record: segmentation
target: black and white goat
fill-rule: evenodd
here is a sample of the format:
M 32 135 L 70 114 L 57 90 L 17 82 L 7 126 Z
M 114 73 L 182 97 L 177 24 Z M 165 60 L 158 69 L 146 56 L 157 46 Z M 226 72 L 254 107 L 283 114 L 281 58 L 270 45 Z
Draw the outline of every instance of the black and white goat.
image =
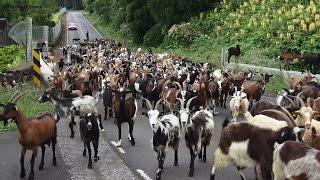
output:
M 282 144 L 275 144 L 275 149 L 273 155 L 273 165 L 272 167 L 275 180 L 283 180 L 287 179 L 302 180 L 320 180 L 320 151 L 312 148 L 303 143 L 294 141 L 287 141 Z
M 277 131 L 272 131 L 271 129 L 267 129 L 261 128 L 246 122 L 231 123 L 226 119 L 223 124 L 223 128 L 221 134 L 218 148 L 215 151 L 213 157 L 213 166 L 210 179 L 212 180 L 215 179 L 215 170 L 226 167 L 232 162 L 236 165 L 242 179 L 246 179 L 243 173 L 244 168 L 250 167 L 252 168 L 256 166 L 256 165 L 260 165 L 262 178 L 267 180 L 271 179 L 272 165 L 272 158 L 274 147 L 274 142 L 282 143 L 288 140 L 296 140 L 298 132 L 298 138 L 301 142 L 301 136 L 300 129 L 296 127 L 286 127 L 282 128 Z
M 195 113 L 191 118 L 188 123 L 186 127 L 185 138 L 187 147 L 189 148 L 191 157 L 189 175 L 191 177 L 193 177 L 194 173 L 194 161 L 198 153 L 198 158 L 203 160 L 203 162 L 206 162 L 206 148 L 210 143 L 212 135 L 212 132 L 214 128 L 214 124 L 213 115 L 210 111 L 206 110 L 202 110 L 195 112 Z
M 90 142 L 92 142 L 94 149 L 94 161 L 98 161 L 100 159 L 98 155 L 99 135 L 99 128 L 98 121 L 96 117 L 92 111 L 90 110 L 84 109 L 86 110 L 81 110 L 80 115 L 80 132 L 81 138 L 84 143 L 83 157 L 84 156 L 86 156 L 86 147 L 88 150 L 89 157 L 88 168 L 91 169 L 92 169 L 92 164 L 91 151 Z
M 178 151 L 180 139 L 180 125 L 179 118 L 172 114 L 166 115 L 160 118 L 159 117 L 160 112 L 158 110 L 160 104 L 162 100 L 163 99 L 158 100 L 156 104 L 154 110 L 151 105 L 150 101 L 144 98 L 146 102 L 149 109 L 148 114 L 149 122 L 151 126 L 153 133 L 152 143 L 153 147 L 153 151 L 156 153 L 158 161 L 158 168 L 157 172 L 156 177 L 157 180 L 161 179 L 161 175 L 166 154 L 166 152 L 169 146 L 175 150 L 174 161 L 174 165 L 177 166 L 178 164 Z
M 79 110 L 84 109 L 82 108 L 92 109 L 93 113 L 98 116 L 99 122 L 98 120 L 100 130 L 104 132 L 104 129 L 101 120 L 101 114 L 99 114 L 96 105 L 100 102 L 94 97 L 86 95 L 82 97 L 70 98 L 61 99 L 57 97 L 55 97 L 51 91 L 54 87 L 51 87 L 43 93 L 41 97 L 37 100 L 41 103 L 49 101 L 53 103 L 57 117 L 57 121 L 59 121 L 61 117 L 66 117 L 70 115 L 71 117 L 71 122 L 69 123 L 69 127 L 71 131 L 71 135 L 70 138 L 74 138 L 74 134 L 73 125 L 75 125 L 74 117 L 75 115 L 79 115 Z

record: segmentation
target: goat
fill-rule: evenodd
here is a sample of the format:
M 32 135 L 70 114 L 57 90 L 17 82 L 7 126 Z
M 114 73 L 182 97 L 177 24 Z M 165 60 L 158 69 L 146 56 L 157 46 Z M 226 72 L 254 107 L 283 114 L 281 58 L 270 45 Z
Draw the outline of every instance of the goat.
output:
M 289 66 L 291 62 L 292 62 L 296 59 L 300 59 L 301 57 L 301 55 L 296 53 L 290 52 L 284 52 L 280 54 L 277 58 L 277 60 L 285 62 L 284 63 L 284 68 L 287 70 L 289 70 Z M 280 71 L 281 69 L 281 63 L 280 65 Z
M 122 142 L 121 137 L 121 124 L 124 122 L 128 122 L 129 126 L 129 131 L 128 138 L 131 143 L 132 146 L 136 145 L 135 144 L 135 140 L 133 137 L 133 128 L 138 108 L 136 100 L 131 96 L 126 98 L 126 94 L 131 93 L 131 91 L 127 91 L 123 88 L 125 87 L 121 87 L 115 91 L 113 89 L 114 94 L 113 99 L 113 105 L 115 113 L 115 122 L 118 128 L 118 134 L 119 138 L 117 143 L 116 144 L 117 147 L 120 147 Z
M 226 102 L 228 94 L 230 90 L 231 83 L 228 78 L 224 77 L 221 81 L 218 81 L 219 86 L 220 98 L 220 106 L 226 108 Z
M 60 62 L 59 60 L 58 65 L 60 72 L 62 72 L 64 65 L 64 59 L 60 59 Z
M 209 97 L 210 98 L 207 98 L 211 100 L 212 110 L 213 108 L 213 113 L 214 115 L 217 114 L 216 109 L 216 105 L 218 104 L 220 95 L 219 90 L 219 86 L 217 82 L 213 80 L 212 80 L 210 81 L 209 82 L 207 87 L 206 85 L 207 89 L 207 93 Z
M 273 155 L 273 166 L 272 168 L 275 180 L 296 179 L 296 180 L 305 179 L 312 180 L 316 180 L 320 179 L 320 151 L 312 148 L 300 142 L 291 141 L 287 141 L 279 145 L 279 144 L 275 143 L 275 149 Z
M 313 126 L 311 130 L 312 130 L 312 140 L 311 147 L 316 148 L 314 149 L 320 150 L 320 135 L 317 134 L 317 131 Z
M 261 168 L 261 171 L 263 179 L 271 179 L 272 163 L 272 155 L 274 147 L 273 144 L 276 142 L 281 143 L 288 140 L 296 140 L 296 134 L 301 132 L 299 128 L 287 127 L 282 128 L 277 131 L 272 131 L 271 129 L 267 129 L 261 128 L 246 122 L 240 122 L 228 124 L 230 122 L 226 119 L 223 124 L 223 128 L 221 134 L 218 148 L 215 151 L 213 157 L 213 166 L 210 179 L 213 180 L 215 177 L 215 170 L 221 168 L 228 166 L 233 161 L 237 167 L 237 168 L 242 179 L 246 179 L 243 173 L 243 169 L 247 167 L 253 167 L 259 164 Z M 299 135 L 299 141 L 301 138 Z
M 160 104 L 163 99 L 158 100 L 156 104 L 154 110 L 149 100 L 145 99 L 147 106 L 149 109 L 148 114 L 149 122 L 151 126 L 153 133 L 153 137 L 152 141 L 153 145 L 153 151 L 156 153 L 158 161 L 158 168 L 156 178 L 158 180 L 160 180 L 167 149 L 170 147 L 174 149 L 175 150 L 174 161 L 174 165 L 177 166 L 178 164 L 178 151 L 180 139 L 180 124 L 179 120 L 176 116 L 171 114 L 167 115 L 164 115 L 160 120 L 159 115 L 160 114 L 158 110 Z
M 83 157 L 84 156 L 86 156 L 86 147 L 88 150 L 89 157 L 88 168 L 91 169 L 92 169 L 92 164 L 91 151 L 90 142 L 92 142 L 94 149 L 95 152 L 94 157 L 94 161 L 98 161 L 100 159 L 98 155 L 99 133 L 99 129 L 98 122 L 95 115 L 93 114 L 91 110 L 83 109 L 80 113 L 80 132 L 81 138 L 84 143 Z
M 22 147 L 20 161 L 21 169 L 20 176 L 21 178 L 25 177 L 24 157 L 27 149 L 33 151 L 30 163 L 31 165 L 31 170 L 29 175 L 29 179 L 34 179 L 34 162 L 37 155 L 38 146 L 41 146 L 42 153 L 41 160 L 39 167 L 39 171 L 43 169 L 44 164 L 45 144 L 49 145 L 52 144 L 53 158 L 52 160 L 55 167 L 57 165 L 55 153 L 55 146 L 57 142 L 57 135 L 56 120 L 52 114 L 46 113 L 37 118 L 26 118 L 22 112 L 17 108 L 16 103 L 20 98 L 27 93 L 23 93 L 17 96 L 18 90 L 11 98 L 8 104 L 2 105 L 4 108 L 4 113 L 1 115 L 5 125 L 7 125 L 9 119 L 15 120 L 19 130 L 20 134 L 18 138 L 19 142 Z
M 195 113 L 191 118 L 188 123 L 186 127 L 186 131 L 185 136 L 186 144 L 190 151 L 190 158 L 191 156 L 189 175 L 191 177 L 193 177 L 194 173 L 194 161 L 198 153 L 198 158 L 203 160 L 203 162 L 206 162 L 206 148 L 210 143 L 212 135 L 212 130 L 214 129 L 214 125 L 213 114 L 210 112 L 206 110 L 200 110 Z
M 231 47 L 227 50 L 228 56 L 228 63 L 230 63 L 230 58 L 233 56 L 235 56 L 235 60 L 237 60 L 241 53 L 240 48 L 240 47 L 237 43 L 236 47 Z
M 237 117 L 238 117 L 240 113 L 244 113 L 244 112 L 248 111 L 249 106 L 249 102 L 246 97 L 246 94 L 241 91 L 237 91 L 237 89 L 235 86 L 235 92 L 231 98 L 230 103 L 230 109 L 232 113 L 233 118 L 232 121 L 235 122 L 237 121 Z
M 313 101 L 313 104 L 312 109 L 315 111 L 320 112 L 320 97 L 319 97 Z M 320 120 L 320 116 L 318 115 L 314 115 L 314 119 L 318 120 L 319 121 Z
M 101 120 L 101 114 L 99 114 L 97 109 L 96 106 L 99 102 L 94 97 L 90 96 L 87 95 L 82 97 L 72 98 L 61 99 L 54 96 L 51 91 L 54 87 L 50 87 L 52 88 L 47 89 L 38 100 L 41 103 L 51 101 L 55 107 L 55 111 L 57 116 L 57 120 L 60 120 L 61 117 L 66 117 L 67 115 L 71 115 L 71 120 L 69 124 L 69 129 L 70 127 L 71 133 L 70 138 L 74 138 L 74 134 L 73 125 L 75 125 L 74 117 L 78 111 L 84 108 L 92 108 L 95 114 L 98 115 L 99 122 L 99 126 L 102 132 L 104 129 Z
M 301 105 L 301 108 L 298 110 L 293 112 L 293 114 L 297 115 L 296 119 L 294 121 L 295 124 L 302 127 L 305 127 L 306 129 L 302 139 L 303 139 L 303 142 L 309 145 L 311 145 L 312 141 L 312 135 L 311 128 L 312 126 L 316 128 L 316 130 L 320 131 L 320 122 L 319 122 L 315 120 L 314 119 L 315 116 L 319 115 L 319 112 L 315 111 L 311 108 L 311 102 L 310 104 L 311 99 L 309 97 L 307 100 L 307 107 L 304 102 L 300 97 L 296 97 L 299 101 Z
M 320 59 L 320 55 L 303 55 L 301 59 L 302 59 L 301 62 L 301 69 L 305 69 L 307 65 L 310 65 L 313 72 L 314 73 L 319 73 L 316 71 L 319 71 L 319 65 Z
M 256 81 L 246 80 L 242 85 L 241 90 L 242 88 L 244 93 L 245 92 L 250 103 L 249 108 L 249 109 L 251 108 L 253 104 L 253 100 L 259 101 L 261 97 L 265 90 L 265 82 L 264 80 L 260 81 Z

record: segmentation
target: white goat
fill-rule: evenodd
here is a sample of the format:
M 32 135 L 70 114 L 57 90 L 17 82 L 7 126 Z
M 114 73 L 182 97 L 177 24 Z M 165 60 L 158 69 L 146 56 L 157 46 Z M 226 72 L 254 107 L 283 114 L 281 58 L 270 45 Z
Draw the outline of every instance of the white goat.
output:
M 245 112 L 248 111 L 249 106 L 249 102 L 247 98 L 246 93 L 242 92 L 242 88 L 241 91 L 237 91 L 237 89 L 235 86 L 235 92 L 231 98 L 229 105 L 230 105 L 230 109 L 232 113 L 233 118 L 232 121 L 235 122 L 237 121 L 237 118 L 240 114 Z

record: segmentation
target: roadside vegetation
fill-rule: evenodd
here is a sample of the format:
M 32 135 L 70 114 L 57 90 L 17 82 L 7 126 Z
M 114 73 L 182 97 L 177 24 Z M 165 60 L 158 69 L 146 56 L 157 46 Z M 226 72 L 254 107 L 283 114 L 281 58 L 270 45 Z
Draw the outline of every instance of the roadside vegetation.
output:
M 19 100 L 17 104 L 18 108 L 23 112 L 26 117 L 30 117 L 35 116 L 40 112 L 53 112 L 52 104 L 48 103 L 44 103 L 40 104 L 37 100 L 42 94 L 43 92 L 42 90 L 37 88 L 31 84 L 22 84 L 15 88 L 8 87 L 4 88 L 0 88 L 0 103 L 7 103 L 17 89 L 21 92 L 27 92 L 27 94 L 20 99 Z M 6 131 L 15 130 L 17 125 L 13 122 L 9 123 L 8 126 L 4 127 L 2 122 L 0 122 L 0 132 L 2 131 Z M 0 108 L 0 112 L 4 112 L 2 108 Z
M 25 53 L 23 47 L 22 47 L 18 45 L 12 45 L 1 48 L 0 49 L 0 73 L 3 72 L 7 71 L 6 70 L 15 68 L 25 60 Z

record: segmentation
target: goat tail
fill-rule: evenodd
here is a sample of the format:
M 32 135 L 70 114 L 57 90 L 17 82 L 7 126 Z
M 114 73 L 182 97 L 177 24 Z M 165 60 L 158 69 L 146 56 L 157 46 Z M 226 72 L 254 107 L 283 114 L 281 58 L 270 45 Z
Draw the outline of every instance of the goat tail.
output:
M 223 123 L 222 126 L 222 128 L 224 128 L 230 123 L 228 119 L 229 118 L 226 118 Z
M 220 169 L 228 166 L 231 161 L 230 157 L 226 154 L 224 154 L 221 150 L 219 146 L 215 151 L 213 155 L 213 164 L 215 168 Z

